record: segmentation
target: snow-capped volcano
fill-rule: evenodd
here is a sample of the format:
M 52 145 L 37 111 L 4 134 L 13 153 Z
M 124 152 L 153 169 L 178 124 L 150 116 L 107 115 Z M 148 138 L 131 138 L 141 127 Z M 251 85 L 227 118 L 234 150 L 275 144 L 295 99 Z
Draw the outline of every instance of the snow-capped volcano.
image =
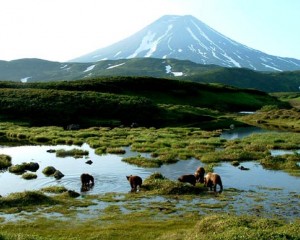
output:
M 204 23 L 192 16 L 178 16 L 168 15 L 162 17 L 148 26 L 131 36 L 121 41 L 72 60 L 72 62 L 94 62 L 104 60 L 111 60 L 135 58 L 144 58 L 148 57 L 155 58 L 173 58 L 183 60 L 189 60 L 197 63 L 206 64 L 214 64 L 226 67 L 241 67 L 261 71 L 275 71 L 300 70 L 300 60 L 273 56 L 251 48 L 237 42 L 225 36 L 211 28 Z

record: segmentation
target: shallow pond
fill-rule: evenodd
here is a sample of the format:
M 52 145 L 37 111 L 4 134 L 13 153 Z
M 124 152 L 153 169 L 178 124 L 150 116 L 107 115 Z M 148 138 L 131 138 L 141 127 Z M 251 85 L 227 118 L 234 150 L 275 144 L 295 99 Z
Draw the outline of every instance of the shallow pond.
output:
M 26 180 L 19 175 L 13 174 L 6 171 L 0 173 L 0 195 L 4 196 L 13 192 L 21 192 L 27 190 L 37 190 L 44 187 L 56 185 L 63 186 L 71 190 L 80 191 L 81 184 L 79 176 L 83 173 L 89 173 L 93 175 L 95 179 L 95 186 L 87 193 L 97 194 L 101 193 L 114 192 L 127 193 L 130 189 L 129 184 L 126 179 L 126 175 L 139 175 L 144 179 L 154 172 L 159 172 L 169 179 L 176 180 L 180 175 L 185 174 L 194 173 L 195 169 L 203 164 L 198 160 L 194 159 L 178 161 L 176 164 L 164 165 L 159 168 L 145 168 L 139 167 L 122 162 L 122 158 L 139 154 L 131 151 L 129 147 L 125 148 L 126 152 L 124 155 L 107 154 L 102 156 L 96 155 L 93 150 L 85 143 L 82 147 L 74 146 L 64 146 L 60 145 L 54 146 L 32 146 L 0 147 L 0 154 L 11 155 L 13 165 L 25 162 L 38 162 L 40 167 L 36 173 L 38 179 Z M 234 188 L 242 190 L 258 190 L 262 188 L 277 188 L 282 189 L 286 192 L 295 191 L 300 193 L 300 178 L 291 176 L 284 172 L 263 169 L 261 165 L 255 162 L 244 162 L 243 166 L 251 169 L 248 171 L 242 171 L 228 163 L 223 163 L 215 168 L 215 172 L 218 172 L 222 177 L 224 188 Z M 89 151 L 88 157 L 80 158 L 68 157 L 62 158 L 56 157 L 56 154 L 47 152 L 50 149 L 62 149 L 69 150 L 75 148 Z M 46 177 L 41 171 L 47 166 L 53 166 L 65 175 L 62 179 L 57 180 L 53 177 Z M 91 165 L 84 163 L 88 160 L 94 161 Z M 142 155 L 147 157 L 147 153 Z

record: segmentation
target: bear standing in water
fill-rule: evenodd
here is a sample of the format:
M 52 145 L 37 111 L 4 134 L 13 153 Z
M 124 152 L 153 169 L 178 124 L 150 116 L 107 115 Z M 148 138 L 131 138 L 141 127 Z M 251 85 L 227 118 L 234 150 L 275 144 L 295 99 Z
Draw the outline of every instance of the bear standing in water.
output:
M 94 177 L 92 175 L 85 173 L 83 173 L 80 178 L 81 178 L 81 182 L 82 186 L 81 187 L 81 191 L 87 191 L 91 189 L 94 185 Z
M 205 169 L 202 167 L 198 167 L 194 174 L 196 178 L 196 182 L 204 183 L 204 181 Z
M 129 175 L 131 176 L 126 176 L 126 177 L 130 184 L 131 188 L 131 192 L 136 192 L 138 187 L 140 190 L 140 188 L 142 184 L 142 178 L 138 176 Z
M 216 188 L 218 184 L 220 188 L 219 192 L 220 194 L 223 190 L 223 187 L 221 179 L 221 177 L 216 173 L 215 173 L 210 172 L 206 174 L 204 178 L 204 182 L 205 186 L 210 188 L 211 191 L 213 187 L 214 188 L 214 192 L 216 192 Z

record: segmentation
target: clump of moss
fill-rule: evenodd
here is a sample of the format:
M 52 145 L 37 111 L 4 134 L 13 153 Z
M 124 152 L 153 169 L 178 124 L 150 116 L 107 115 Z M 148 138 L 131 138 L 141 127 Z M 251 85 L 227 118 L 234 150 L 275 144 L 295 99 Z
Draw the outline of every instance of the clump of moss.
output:
M 80 194 L 75 191 L 71 190 L 68 190 L 62 193 L 62 196 L 67 197 L 76 198 L 80 196 Z
M 14 165 L 10 167 L 9 168 L 9 172 L 16 174 L 22 174 L 26 171 L 25 164 L 17 164 L 15 165 Z
M 27 180 L 36 179 L 37 177 L 37 175 L 33 173 L 29 173 L 27 172 L 22 174 L 22 178 Z
M 262 159 L 261 160 L 260 162 L 262 166 L 268 169 L 279 170 L 284 170 L 289 172 L 293 174 L 294 175 L 300 175 L 300 166 L 296 163 L 300 162 L 300 154 L 284 154 L 286 155 L 276 156 L 268 156 Z
M 143 157 L 139 155 L 134 157 L 123 158 L 122 161 L 127 162 L 127 163 L 136 165 L 141 167 L 156 168 L 160 167 L 163 163 L 161 160 L 157 159 L 150 159 Z
M 29 171 L 34 171 L 34 172 L 38 170 L 39 168 L 39 164 L 34 162 L 28 162 L 30 163 L 22 162 L 24 163 L 14 165 L 10 167 L 9 168 L 9 172 L 17 174 L 21 174 L 28 170 Z
M 64 186 L 51 186 L 47 187 L 41 189 L 42 192 L 53 193 L 62 193 L 68 191 Z
M 0 198 L 0 209 L 15 207 L 34 206 L 39 205 L 37 206 L 44 205 L 51 205 L 57 203 L 52 198 L 47 196 L 40 192 L 30 191 L 24 191 L 26 192 L 17 193 L 13 193 L 5 197 Z
M 95 154 L 100 155 L 102 155 L 106 153 L 106 146 L 100 146 L 102 147 L 97 147 L 95 150 Z
M 5 169 L 11 166 L 12 165 L 11 161 L 11 157 L 7 155 L 1 154 L 0 155 L 0 169 Z
M 53 175 L 55 173 L 56 169 L 52 166 L 48 166 L 44 168 L 42 172 L 47 176 Z
M 81 158 L 81 157 L 89 155 L 89 152 L 88 151 L 74 148 L 75 149 L 68 150 L 60 149 L 56 151 L 56 156 L 59 157 L 66 157 L 73 156 L 75 158 Z
M 106 149 L 106 153 L 115 154 L 125 154 L 126 152 L 124 149 L 120 148 L 114 148 L 110 147 Z
M 257 160 L 264 156 L 264 153 L 260 152 L 250 151 L 246 151 L 242 149 L 235 149 L 230 148 L 219 151 L 218 151 L 206 153 L 202 155 L 201 160 L 202 162 L 206 163 L 221 162 L 225 161 L 229 162 L 236 161 L 242 161 Z

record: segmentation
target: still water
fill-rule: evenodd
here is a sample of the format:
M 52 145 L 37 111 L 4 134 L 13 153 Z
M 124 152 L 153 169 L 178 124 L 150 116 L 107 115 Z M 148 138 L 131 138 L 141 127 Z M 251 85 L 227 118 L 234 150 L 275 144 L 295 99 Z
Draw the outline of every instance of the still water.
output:
M 36 173 L 38 179 L 26 180 L 19 175 L 13 174 L 6 171 L 0 173 L 0 195 L 4 196 L 13 192 L 21 192 L 27 190 L 37 190 L 49 186 L 64 186 L 68 189 L 80 192 L 81 183 L 80 176 L 83 173 L 88 173 L 94 176 L 95 180 L 95 186 L 87 193 L 96 194 L 111 192 L 117 192 L 124 193 L 130 191 L 130 186 L 126 179 L 126 175 L 138 175 L 145 179 L 154 172 L 159 172 L 169 179 L 176 180 L 181 174 L 193 174 L 196 168 L 204 165 L 198 160 L 194 159 L 178 161 L 176 164 L 164 165 L 159 168 L 145 168 L 139 167 L 122 162 L 122 158 L 139 154 L 131 151 L 129 147 L 125 147 L 126 153 L 123 155 L 107 154 L 100 156 L 95 154 L 93 149 L 86 144 L 80 147 L 60 145 L 54 146 L 28 146 L 6 147 L 0 147 L 0 154 L 11 155 L 13 165 L 25 162 L 38 162 L 40 167 Z M 256 190 L 261 187 L 272 188 L 281 188 L 285 191 L 293 191 L 300 192 L 300 178 L 291 176 L 284 172 L 263 169 L 261 165 L 255 162 L 244 162 L 243 166 L 251 169 L 248 171 L 242 171 L 228 163 L 224 163 L 214 168 L 215 172 L 219 173 L 222 177 L 224 188 L 234 188 L 244 190 Z M 58 158 L 55 153 L 50 153 L 46 150 L 53 149 L 57 150 L 62 149 L 69 150 L 75 148 L 89 151 L 89 156 L 82 158 L 76 158 L 72 157 Z M 41 171 L 48 166 L 53 166 L 65 175 L 62 179 L 57 180 L 53 177 L 46 177 Z M 84 163 L 88 160 L 94 161 L 91 165 Z M 142 155 L 146 157 L 149 154 Z

